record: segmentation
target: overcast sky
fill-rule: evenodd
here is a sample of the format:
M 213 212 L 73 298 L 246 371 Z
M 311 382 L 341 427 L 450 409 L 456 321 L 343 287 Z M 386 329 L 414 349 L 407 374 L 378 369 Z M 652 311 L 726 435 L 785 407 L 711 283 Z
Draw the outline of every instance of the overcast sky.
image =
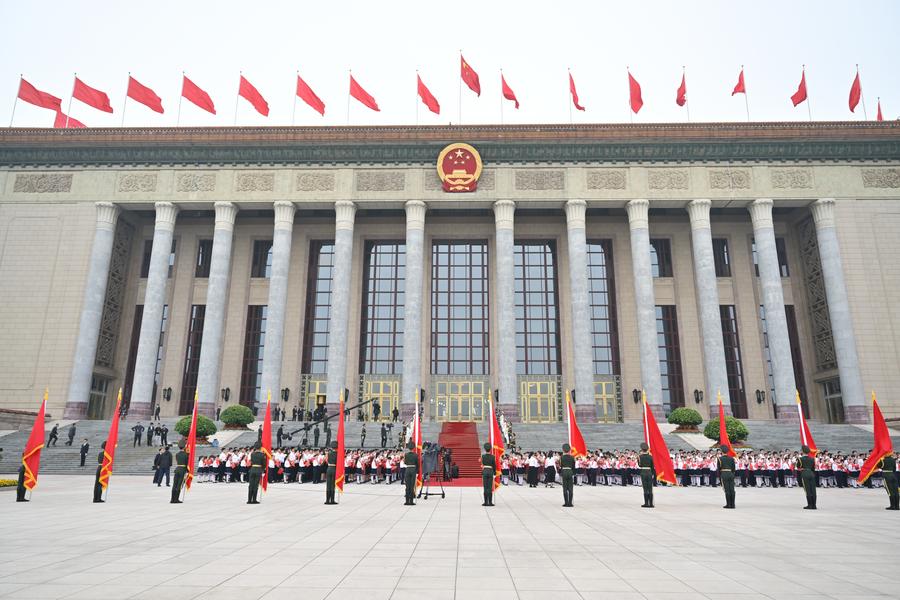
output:
M 864 119 L 861 105 L 853 115 L 848 108 L 849 91 L 858 62 L 869 120 L 875 118 L 877 96 L 881 96 L 885 120 L 900 116 L 900 1 L 749 1 L 481 2 L 346 2 L 126 1 L 1 1 L 3 29 L 0 39 L 0 123 L 8 125 L 21 74 L 38 88 L 62 98 L 64 111 L 72 92 L 73 74 L 110 95 L 115 112 L 111 116 L 74 100 L 70 114 L 90 126 L 120 126 L 128 72 L 161 95 L 166 112 L 162 116 L 130 100 L 125 115 L 125 126 L 175 126 L 183 71 L 212 96 L 219 114 L 212 116 L 184 100 L 180 125 L 233 125 L 240 70 L 268 100 L 272 113 L 265 119 L 241 99 L 237 115 L 238 125 L 287 125 L 291 124 L 296 70 L 327 104 L 324 118 L 297 101 L 296 125 L 346 125 L 348 68 L 381 105 L 378 114 L 355 102 L 349 107 L 351 125 L 459 123 L 459 49 L 481 77 L 482 97 L 462 88 L 462 123 L 497 123 L 501 120 L 500 67 L 522 105 L 518 111 L 507 101 L 502 111 L 505 124 L 570 122 L 567 67 L 571 68 L 585 112 L 571 111 L 574 122 L 629 122 L 626 65 L 643 87 L 644 108 L 634 118 L 635 123 L 687 121 L 687 113 L 674 102 L 683 64 L 687 69 L 688 101 L 691 121 L 746 121 L 744 98 L 730 95 L 744 63 L 751 120 L 808 120 L 806 104 L 795 108 L 789 103 L 805 64 L 813 120 Z M 14 126 L 52 126 L 52 112 L 18 102 Z M 441 105 L 441 115 L 434 116 L 416 100 L 416 68 Z

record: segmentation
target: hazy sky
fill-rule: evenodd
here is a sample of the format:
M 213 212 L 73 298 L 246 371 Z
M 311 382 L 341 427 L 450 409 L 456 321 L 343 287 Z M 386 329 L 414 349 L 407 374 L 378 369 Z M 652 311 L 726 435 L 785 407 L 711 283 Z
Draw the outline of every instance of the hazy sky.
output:
M 263 118 L 241 99 L 237 117 L 238 125 L 286 125 L 291 124 L 296 70 L 327 104 L 324 118 L 297 101 L 296 125 L 344 125 L 347 121 L 348 69 L 377 100 L 382 112 L 375 113 L 354 101 L 350 109 L 350 124 L 415 124 L 433 124 L 458 123 L 459 49 L 481 77 L 482 97 L 462 89 L 462 123 L 496 123 L 501 120 L 500 67 L 522 105 L 518 111 L 507 101 L 502 112 L 504 123 L 568 122 L 571 114 L 566 67 L 571 67 L 585 112 L 572 111 L 574 122 L 629 122 L 626 65 L 643 87 L 644 107 L 633 122 L 682 122 L 688 117 L 673 99 L 685 64 L 691 121 L 745 121 L 744 97 L 729 95 L 744 64 L 752 120 L 808 120 L 806 105 L 793 108 L 788 98 L 796 89 L 805 62 L 812 115 L 815 120 L 863 119 L 862 105 L 850 114 L 847 98 L 858 62 L 869 119 L 875 119 L 876 96 L 880 96 L 886 120 L 900 116 L 900 34 L 900 1 L 784 1 L 498 2 L 358 2 L 110 1 L 0 1 L 3 30 L 0 40 L 0 123 L 8 126 L 20 74 L 40 89 L 62 98 L 65 111 L 72 90 L 73 74 L 110 95 L 115 112 L 111 116 L 74 100 L 70 114 L 90 126 L 120 126 L 128 72 L 161 95 L 166 112 L 161 116 L 130 100 L 125 117 L 125 126 L 174 126 L 183 71 L 213 97 L 218 113 L 215 117 L 184 101 L 181 112 L 181 125 L 233 125 L 239 70 L 261 91 L 271 105 L 270 117 Z M 15 126 L 52 126 L 53 113 L 19 101 L 15 116 Z M 441 116 L 432 115 L 415 97 L 416 68 L 441 104 Z

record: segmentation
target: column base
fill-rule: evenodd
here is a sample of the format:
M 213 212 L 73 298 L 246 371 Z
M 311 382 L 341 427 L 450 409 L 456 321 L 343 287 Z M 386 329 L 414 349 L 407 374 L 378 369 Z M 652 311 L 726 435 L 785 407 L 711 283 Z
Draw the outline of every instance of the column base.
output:
M 597 423 L 597 408 L 596 404 L 580 403 L 575 403 L 575 415 L 578 423 Z M 562 421 L 565 422 L 565 415 Z
M 400 420 L 408 423 L 411 422 L 414 417 L 415 411 L 415 404 L 411 402 L 401 402 L 400 409 Z
M 871 422 L 868 410 L 865 406 L 844 406 L 845 422 L 852 424 L 867 424 Z
M 709 419 L 718 418 L 719 414 L 719 410 L 718 403 L 709 405 Z M 730 405 L 723 403 L 724 412 L 726 416 L 733 416 L 732 409 Z
M 661 404 L 651 404 L 647 403 L 649 408 L 657 422 L 666 422 L 665 407 Z
M 129 406 L 126 417 L 129 420 L 149 420 L 151 416 L 151 407 L 149 403 L 134 403 Z
M 793 423 L 799 423 L 799 417 L 796 404 L 784 405 L 780 405 L 776 404 L 775 408 L 776 420 L 780 422 Z
M 81 420 L 86 419 L 88 404 L 80 402 L 76 403 L 67 403 L 64 410 L 63 419 L 68 420 Z
M 519 404 L 498 404 L 497 407 L 500 413 L 503 414 L 506 420 L 511 423 L 517 423 L 521 422 L 519 411 Z M 489 415 L 485 415 L 485 422 L 489 425 L 490 424 Z

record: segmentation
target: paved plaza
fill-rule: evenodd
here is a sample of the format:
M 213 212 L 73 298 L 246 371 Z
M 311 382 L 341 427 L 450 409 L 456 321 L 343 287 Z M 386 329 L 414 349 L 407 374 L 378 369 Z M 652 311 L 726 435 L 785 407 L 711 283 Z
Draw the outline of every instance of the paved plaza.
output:
M 152 486 L 148 477 L 113 477 L 108 504 L 91 504 L 92 478 L 55 475 L 42 477 L 31 504 L 14 504 L 13 492 L 0 492 L 3 541 L 0 545 L 0 598 L 83 599 L 223 600 L 416 599 L 695 599 L 851 599 L 900 597 L 897 575 L 899 516 L 882 509 L 888 502 L 883 490 L 819 490 L 819 512 L 801 510 L 805 499 L 798 489 L 738 489 L 737 511 L 722 511 L 722 493 L 716 489 L 656 489 L 657 510 L 640 509 L 640 488 L 575 488 L 575 509 L 563 509 L 561 489 L 503 488 L 493 508 L 481 508 L 480 488 L 448 488 L 446 498 L 421 499 L 417 507 L 403 507 L 401 486 L 349 485 L 338 507 L 323 506 L 324 485 L 274 485 L 258 506 L 247 506 L 245 484 L 196 484 L 183 505 L 168 504 L 168 489 Z

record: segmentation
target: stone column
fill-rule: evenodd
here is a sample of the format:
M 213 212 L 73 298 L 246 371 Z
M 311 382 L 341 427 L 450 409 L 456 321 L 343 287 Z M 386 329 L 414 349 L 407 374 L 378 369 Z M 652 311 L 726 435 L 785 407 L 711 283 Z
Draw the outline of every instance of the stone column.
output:
M 718 416 L 717 392 L 721 393 L 722 401 L 726 414 L 731 414 L 731 406 L 724 350 L 724 344 L 713 251 L 710 220 L 710 199 L 697 199 L 688 204 L 687 209 L 690 218 L 692 237 L 693 258 L 702 340 L 706 388 L 705 396 L 711 416 Z
M 329 412 L 335 411 L 339 401 L 340 390 L 345 387 L 352 390 L 356 383 L 346 381 L 347 366 L 350 288 L 353 248 L 353 234 L 356 206 L 352 201 L 336 201 L 335 206 L 336 217 L 335 226 L 335 247 L 327 359 L 327 401 L 330 405 Z
M 117 219 L 120 211 L 113 203 L 99 202 L 96 205 L 96 218 L 95 233 L 91 251 L 77 338 L 70 379 L 68 396 L 64 412 L 64 419 L 81 419 L 86 418 L 97 346 L 105 298 Z
M 573 350 L 573 361 L 575 380 L 576 404 L 575 402 L 576 416 L 582 422 L 595 422 L 597 418 L 597 410 L 594 398 L 594 377 L 592 335 L 587 266 L 586 217 L 586 201 L 579 199 L 568 200 L 565 206 L 567 221 L 568 252 Z
M 780 269 L 778 260 L 772 213 L 773 201 L 769 199 L 758 199 L 750 204 L 748 208 L 752 219 L 759 274 L 759 282 L 765 313 L 767 334 L 775 392 L 774 404 L 777 419 L 798 420 L 795 400 L 796 386 L 785 311 Z
M 495 247 L 496 281 L 492 295 L 496 311 L 496 322 L 493 326 L 496 332 L 496 350 L 498 370 L 497 375 L 494 379 L 499 390 L 499 408 L 507 418 L 514 422 L 520 421 L 518 398 L 516 363 L 516 347 L 514 306 L 515 300 L 514 271 L 514 224 L 515 202 L 510 200 L 499 200 L 492 205 L 495 215 Z
M 199 403 L 198 412 L 213 419 L 219 391 L 221 362 L 223 343 L 225 312 L 227 301 L 234 224 L 238 208 L 233 202 L 215 202 L 215 223 L 210 270 L 207 287 L 207 299 L 199 363 L 198 385 Z
M 149 419 L 156 368 L 163 308 L 165 302 L 168 277 L 169 259 L 178 207 L 170 202 L 157 202 L 155 206 L 156 216 L 152 249 L 143 308 L 143 312 L 128 415 L 132 419 Z
M 821 264 L 837 362 L 846 422 L 852 423 L 868 423 L 870 419 L 863 388 L 854 332 L 835 224 L 834 211 L 835 199 L 825 198 L 812 203 L 811 209 L 815 223 Z
M 407 419 L 414 415 L 414 396 L 416 388 L 422 384 L 421 342 L 422 338 L 423 314 L 424 226 L 427 207 L 424 201 L 412 200 L 405 203 L 406 215 L 406 251 L 403 347 L 403 357 L 401 394 L 402 418 Z
M 263 357 L 262 383 L 257 407 L 264 412 L 268 392 L 272 393 L 272 408 L 278 407 L 280 398 L 285 313 L 287 301 L 288 280 L 294 219 L 296 208 L 291 201 L 275 201 L 274 206 L 275 214 L 273 235 L 272 258 L 267 309 L 266 330 Z
M 629 202 L 626 207 L 629 220 L 631 248 L 639 344 L 641 375 L 641 385 L 646 392 L 647 402 L 657 418 L 661 416 L 663 410 L 658 348 L 656 310 L 651 258 L 649 230 L 649 201 L 645 199 L 636 199 Z M 622 393 L 628 398 L 628 390 Z

